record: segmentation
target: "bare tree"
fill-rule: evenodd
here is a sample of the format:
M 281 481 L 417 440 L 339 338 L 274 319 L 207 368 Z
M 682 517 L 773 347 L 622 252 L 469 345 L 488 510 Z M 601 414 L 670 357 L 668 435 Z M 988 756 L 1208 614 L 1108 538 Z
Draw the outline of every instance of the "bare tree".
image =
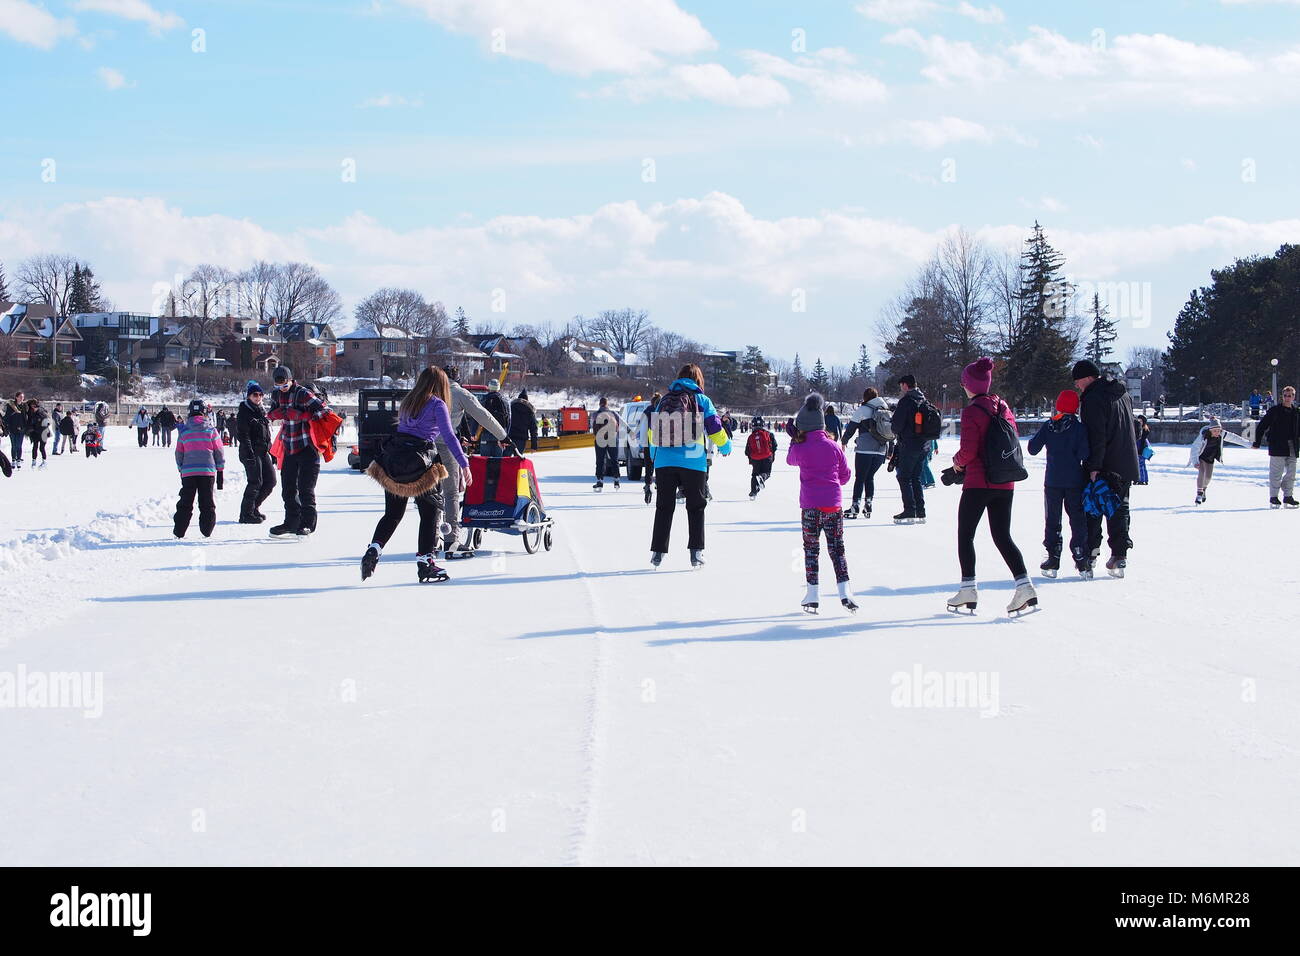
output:
M 55 308 L 60 315 L 66 314 L 68 301 L 70 295 L 74 270 L 81 263 L 74 257 L 63 254 L 47 253 L 32 256 L 20 263 L 16 275 L 20 295 L 28 301 L 41 302 Z
M 241 312 L 256 320 L 259 326 L 267 324 L 273 316 L 271 309 L 272 296 L 279 274 L 279 269 L 275 264 L 259 259 L 238 276 L 238 307 Z
M 190 362 L 194 382 L 197 387 L 198 369 L 203 347 L 210 337 L 222 314 L 230 314 L 230 297 L 235 286 L 236 276 L 225 267 L 208 264 L 199 264 L 183 281 L 180 289 L 174 294 L 183 311 L 185 320 L 183 333 L 188 341 L 190 349 Z
M 627 352 L 641 353 L 653 329 L 646 310 L 635 311 L 629 307 L 619 310 L 604 310 L 591 319 L 578 317 L 577 321 L 583 337 L 600 344 L 617 355 Z
M 939 247 L 935 264 L 937 277 L 943 289 L 949 329 L 948 337 L 954 361 L 962 367 L 977 359 L 985 350 L 990 302 L 993 291 L 993 269 L 987 249 L 966 230 L 960 228 L 946 237 Z
M 386 330 L 393 329 L 412 335 L 425 335 L 430 325 L 430 307 L 421 294 L 415 290 L 387 287 L 378 290 L 365 298 L 356 307 L 354 313 L 358 328 L 371 330 L 382 335 Z
M 1019 339 L 1024 322 L 1023 305 L 1023 283 L 1018 250 L 1006 250 L 991 259 L 991 306 L 993 332 L 997 351 L 1004 356 L 1011 352 Z
M 1136 346 L 1130 348 L 1127 355 L 1127 368 L 1157 369 L 1164 365 L 1164 352 L 1158 348 L 1147 346 Z

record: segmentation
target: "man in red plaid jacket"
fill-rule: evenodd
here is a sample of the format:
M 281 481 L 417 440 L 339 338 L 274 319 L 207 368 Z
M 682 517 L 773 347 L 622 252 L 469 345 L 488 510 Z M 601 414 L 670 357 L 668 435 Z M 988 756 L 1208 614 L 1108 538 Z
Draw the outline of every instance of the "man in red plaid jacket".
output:
M 271 401 L 267 419 L 284 422 L 281 438 L 284 458 L 281 470 L 281 487 L 285 510 L 284 522 L 269 529 L 272 535 L 298 534 L 309 535 L 316 530 L 317 516 L 315 489 L 321 465 L 320 455 L 311 438 L 310 422 L 323 417 L 329 409 L 311 391 L 294 381 L 290 367 L 281 364 L 274 369 Z

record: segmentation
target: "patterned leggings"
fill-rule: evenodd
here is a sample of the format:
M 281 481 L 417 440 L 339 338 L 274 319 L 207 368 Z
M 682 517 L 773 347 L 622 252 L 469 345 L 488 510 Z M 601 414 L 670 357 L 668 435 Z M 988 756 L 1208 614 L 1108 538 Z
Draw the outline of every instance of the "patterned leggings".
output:
M 801 520 L 806 579 L 808 584 L 818 584 L 819 568 L 820 534 L 824 531 L 827 541 L 827 550 L 835 571 L 837 583 L 849 581 L 849 575 L 845 553 L 843 515 L 840 509 L 830 512 L 823 512 L 816 509 L 802 509 Z

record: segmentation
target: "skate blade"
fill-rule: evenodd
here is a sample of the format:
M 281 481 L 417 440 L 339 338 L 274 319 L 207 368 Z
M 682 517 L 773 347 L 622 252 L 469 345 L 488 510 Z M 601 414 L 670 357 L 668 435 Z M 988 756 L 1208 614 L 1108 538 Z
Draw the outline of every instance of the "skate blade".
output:
M 1059 573 L 1057 569 L 1040 569 L 1043 576 L 1054 579 L 1057 578 L 1058 574 Z
M 947 605 L 948 611 L 955 613 L 962 613 L 963 610 L 968 610 L 973 617 L 978 603 L 969 603 L 971 604 L 955 605 L 951 604 Z
M 819 604 L 806 604 L 801 607 L 807 614 L 816 615 L 819 613 Z
M 1125 569 L 1108 569 L 1108 575 L 1113 578 L 1122 579 L 1125 577 Z
M 855 604 L 841 604 L 850 614 L 856 614 L 859 609 L 859 606 Z

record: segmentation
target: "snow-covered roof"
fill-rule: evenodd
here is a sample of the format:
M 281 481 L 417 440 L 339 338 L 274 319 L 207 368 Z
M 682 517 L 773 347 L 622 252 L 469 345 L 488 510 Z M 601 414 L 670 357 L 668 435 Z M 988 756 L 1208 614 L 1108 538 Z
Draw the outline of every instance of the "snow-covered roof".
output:
M 415 337 L 404 331 L 396 328 L 388 327 L 379 333 L 372 329 L 356 329 L 335 338 L 339 340 L 373 340 L 381 337 L 388 339 L 407 339 Z

